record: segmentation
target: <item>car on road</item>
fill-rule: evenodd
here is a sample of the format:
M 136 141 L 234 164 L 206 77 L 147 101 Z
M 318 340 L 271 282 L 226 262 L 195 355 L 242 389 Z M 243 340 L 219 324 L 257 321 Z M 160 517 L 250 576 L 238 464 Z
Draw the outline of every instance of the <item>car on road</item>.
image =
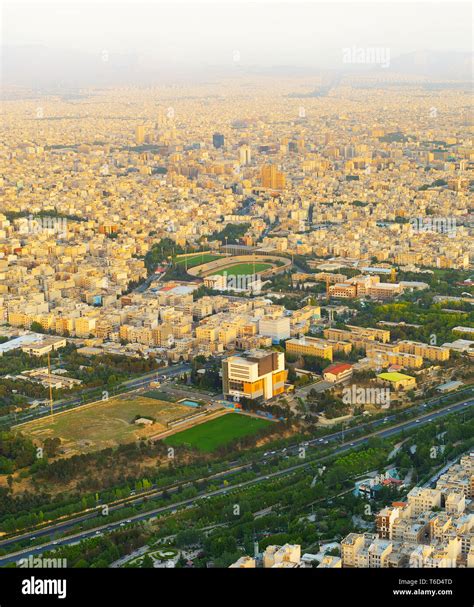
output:
M 416 423 L 420 423 L 420 420 L 418 419 L 417 418 Z
M 132 522 L 131 519 L 129 519 L 125 522 L 130 523 Z
M 58 543 L 58 541 L 53 541 L 52 543 L 53 545 L 57 545 Z
M 350 446 L 354 446 L 354 443 L 350 443 Z
M 429 418 L 428 420 L 429 422 L 433 421 L 433 418 Z
M 318 440 L 319 443 L 323 443 L 324 442 L 324 438 L 323 440 L 322 438 Z

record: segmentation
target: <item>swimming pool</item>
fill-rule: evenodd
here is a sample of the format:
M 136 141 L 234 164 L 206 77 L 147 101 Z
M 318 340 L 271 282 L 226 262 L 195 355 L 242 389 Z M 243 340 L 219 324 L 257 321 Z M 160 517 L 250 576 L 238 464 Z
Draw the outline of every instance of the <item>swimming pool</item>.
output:
M 180 405 L 181 404 L 193 407 L 199 407 L 199 403 L 195 401 L 187 400 L 182 400 L 184 401 L 180 401 Z

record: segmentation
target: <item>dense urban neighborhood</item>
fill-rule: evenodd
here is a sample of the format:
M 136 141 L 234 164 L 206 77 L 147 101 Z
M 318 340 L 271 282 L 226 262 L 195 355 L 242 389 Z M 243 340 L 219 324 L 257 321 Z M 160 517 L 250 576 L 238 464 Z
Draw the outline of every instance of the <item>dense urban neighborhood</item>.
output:
M 336 74 L 273 66 L 264 71 L 232 54 L 232 73 L 214 68 L 206 78 L 189 77 L 143 85 L 108 80 L 109 58 L 101 54 L 97 86 L 7 84 L 3 94 L 0 151 L 0 566 L 13 576 L 21 569 L 120 569 L 125 581 L 130 569 L 220 569 L 230 576 L 235 569 L 309 569 L 315 587 L 324 576 L 354 575 L 353 569 L 474 569 L 474 160 L 470 79 L 457 75 L 470 59 L 446 61 L 453 74 L 426 75 L 424 53 L 412 53 L 384 67 L 381 55 L 370 69 L 354 69 L 354 48 L 342 49 L 342 66 Z M 158 587 L 171 571 L 155 572 Z

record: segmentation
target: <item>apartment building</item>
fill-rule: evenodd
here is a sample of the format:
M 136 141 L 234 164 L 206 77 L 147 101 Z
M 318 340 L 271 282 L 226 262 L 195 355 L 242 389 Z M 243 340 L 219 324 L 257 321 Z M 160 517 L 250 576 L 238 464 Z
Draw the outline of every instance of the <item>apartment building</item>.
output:
M 336 298 L 345 299 L 353 299 L 357 297 L 357 286 L 346 282 L 342 282 L 329 286 L 328 290 L 329 296 Z
M 406 340 L 402 340 L 397 343 L 400 352 L 420 356 L 429 360 L 440 362 L 449 360 L 450 353 L 449 348 L 425 344 L 421 342 Z
M 21 350 L 26 353 L 30 355 L 39 357 L 44 355 L 50 352 L 66 346 L 66 339 L 61 337 L 45 336 L 36 341 L 22 347 Z
M 348 330 L 339 329 L 333 328 L 328 328 L 323 330 L 323 335 L 326 340 L 330 341 L 334 341 L 351 343 L 354 348 L 361 349 L 365 350 L 368 341 L 375 341 L 375 336 L 370 336 L 366 337 L 352 332 Z
M 419 487 L 415 487 L 408 493 L 407 497 L 408 505 L 410 506 L 412 514 L 415 516 L 419 515 L 427 511 L 430 511 L 441 506 L 442 492 L 438 489 L 423 488 Z
M 404 368 L 415 369 L 422 367 L 423 363 L 423 358 L 419 355 L 405 353 L 393 351 L 386 351 L 376 347 L 370 349 L 367 353 L 368 357 L 374 366 L 383 366 L 397 365 Z
M 462 457 L 458 463 L 453 465 L 440 478 L 435 489 L 416 487 L 409 491 L 406 502 L 396 502 L 380 510 L 375 519 L 377 535 L 351 533 L 341 543 L 343 567 L 376 567 L 380 566 L 436 568 L 451 567 L 474 567 L 474 515 L 469 507 L 466 494 L 473 479 L 474 465 L 474 452 Z M 385 553 L 380 541 L 391 542 L 391 550 Z
M 368 557 L 367 550 L 371 543 L 377 539 L 376 534 L 365 534 L 351 533 L 343 539 L 341 543 L 341 555 L 343 567 L 363 568 L 368 566 Z
M 267 336 L 272 338 L 273 343 L 278 343 L 282 340 L 288 339 L 290 336 L 290 318 L 287 316 L 274 318 L 268 317 L 264 317 L 259 320 L 258 329 L 259 334 L 263 336 Z
M 372 338 L 383 343 L 390 341 L 390 331 L 386 329 L 382 329 L 369 327 L 361 327 L 353 325 L 346 325 L 352 334 L 358 335 L 364 337 L 368 339 Z
M 283 173 L 277 169 L 276 165 L 272 164 L 267 165 L 263 165 L 261 168 L 261 183 L 262 187 L 271 189 L 280 190 L 284 189 L 286 184 L 286 179 L 284 173 Z
M 229 566 L 229 568 L 256 568 L 256 562 L 254 558 L 247 556 L 242 556 L 234 563 Z
M 474 452 L 469 455 L 463 456 L 460 460 L 458 464 L 453 465 L 447 472 L 441 475 L 437 482 L 436 487 L 439 490 L 443 492 L 452 491 L 461 492 L 468 499 L 474 499 Z
M 81 317 L 76 319 L 75 324 L 75 335 L 78 337 L 86 338 L 90 336 L 95 334 L 95 331 L 97 319 L 93 317 Z
M 268 546 L 265 551 L 263 557 L 263 568 L 291 568 L 300 566 L 301 556 L 301 545 L 296 545 L 286 544 L 282 546 Z
M 304 558 L 301 557 L 301 545 L 286 544 L 282 546 L 272 545 L 267 547 L 262 555 L 256 555 L 254 558 L 249 556 L 242 556 L 234 563 L 229 566 L 229 568 L 254 568 L 258 567 L 269 568 L 297 568 L 305 566 Z M 331 566 L 335 567 L 340 566 L 335 563 Z M 328 563 L 326 566 L 330 566 Z
M 333 360 L 333 345 L 324 340 L 305 336 L 302 337 L 289 339 L 285 343 L 285 348 L 287 353 L 296 355 L 298 356 L 303 355 L 316 356 L 327 359 L 331 361 Z
M 394 522 L 399 518 L 400 514 L 400 508 L 393 506 L 391 507 L 386 507 L 379 511 L 376 517 L 376 528 L 378 536 L 383 539 L 392 539 L 393 527 Z

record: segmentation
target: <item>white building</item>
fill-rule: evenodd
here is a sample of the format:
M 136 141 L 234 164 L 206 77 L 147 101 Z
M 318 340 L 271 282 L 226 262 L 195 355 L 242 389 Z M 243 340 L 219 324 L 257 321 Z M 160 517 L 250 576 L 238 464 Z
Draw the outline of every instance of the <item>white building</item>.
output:
M 281 340 L 289 339 L 290 335 L 290 317 L 279 317 L 277 318 L 265 317 L 259 320 L 259 333 L 263 336 L 271 337 L 273 342 L 277 343 Z

